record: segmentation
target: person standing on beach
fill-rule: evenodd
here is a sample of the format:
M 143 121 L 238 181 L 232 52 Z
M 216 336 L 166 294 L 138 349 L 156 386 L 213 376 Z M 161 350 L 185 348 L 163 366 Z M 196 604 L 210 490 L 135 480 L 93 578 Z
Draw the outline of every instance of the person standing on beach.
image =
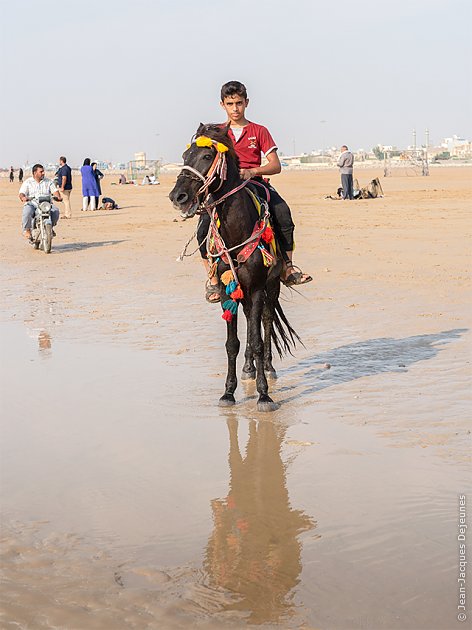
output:
M 81 168 L 82 182 L 83 206 L 82 211 L 86 211 L 90 208 L 92 211 L 96 209 L 96 199 L 99 195 L 99 191 L 93 171 L 90 158 L 85 158 L 83 165 Z
M 14 181 L 14 171 L 13 166 L 11 166 L 9 175 L 9 179 L 10 183 L 13 183 Z
M 99 195 L 95 197 L 95 201 L 96 209 L 100 208 L 99 203 L 99 198 L 102 194 L 101 187 L 101 181 L 100 181 L 104 176 L 102 172 L 98 169 L 96 161 L 91 164 L 92 167 L 98 190 Z
M 23 182 L 24 172 L 23 174 L 23 169 L 20 167 L 18 175 L 19 182 L 20 184 Z
M 72 215 L 71 211 L 70 198 L 72 187 L 72 176 L 71 169 L 67 163 L 66 157 L 62 156 L 59 159 L 60 163 L 60 167 L 57 172 L 56 175 L 58 179 L 58 186 L 64 201 L 64 218 L 70 219 Z
M 341 148 L 341 154 L 338 160 L 337 165 L 340 169 L 342 189 L 343 189 L 343 199 L 353 200 L 353 168 L 354 158 L 353 154 L 349 151 L 347 146 L 343 145 Z

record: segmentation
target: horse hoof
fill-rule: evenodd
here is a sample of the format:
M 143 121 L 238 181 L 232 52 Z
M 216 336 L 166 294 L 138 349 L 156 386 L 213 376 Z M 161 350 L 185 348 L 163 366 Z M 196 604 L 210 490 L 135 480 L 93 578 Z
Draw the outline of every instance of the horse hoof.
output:
M 266 378 L 275 379 L 273 380 L 277 379 L 277 374 L 275 370 L 273 369 L 268 369 L 270 370 L 265 370 L 265 374 Z
M 241 374 L 241 380 L 254 380 L 256 377 L 256 373 L 255 369 L 254 371 L 247 372 L 243 370 Z
M 219 400 L 218 406 L 223 407 L 227 407 L 232 406 L 236 403 L 234 396 L 231 394 L 224 394 Z
M 271 412 L 276 410 L 279 409 L 280 405 L 269 398 L 271 397 L 267 397 L 267 398 L 263 400 L 259 400 L 257 404 L 257 410 L 260 412 Z

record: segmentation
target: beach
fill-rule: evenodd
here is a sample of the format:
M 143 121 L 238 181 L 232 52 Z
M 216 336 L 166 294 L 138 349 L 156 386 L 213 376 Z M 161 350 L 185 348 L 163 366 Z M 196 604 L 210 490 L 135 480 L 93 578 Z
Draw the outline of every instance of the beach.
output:
M 196 219 L 183 222 L 168 199 L 176 175 L 162 174 L 160 186 L 117 186 L 118 176 L 102 179 L 102 192 L 121 206 L 115 211 L 81 212 L 80 177 L 74 177 L 71 220 L 60 219 L 50 256 L 35 250 L 22 238 L 19 185 L 0 178 L 2 305 L 0 315 L 2 361 L 1 395 L 2 628 L 96 630 L 265 627 L 335 630 L 446 630 L 458 623 L 458 498 L 470 491 L 471 284 L 470 271 L 472 168 L 430 168 L 430 177 L 382 177 L 382 171 L 363 169 L 356 173 L 361 187 L 380 176 L 385 197 L 345 202 L 328 199 L 340 185 L 337 170 L 285 171 L 271 181 L 291 207 L 296 227 L 295 263 L 315 278 L 311 284 L 282 292 L 282 308 L 303 342 L 293 355 L 274 362 L 279 378 L 270 382 L 270 394 L 281 407 L 271 414 L 257 413 L 255 383 L 239 381 L 234 408 L 218 408 L 226 374 L 225 329 L 220 306 L 204 302 L 205 274 L 198 255 L 176 261 L 196 227 Z M 240 340 L 245 341 L 244 318 L 239 319 Z

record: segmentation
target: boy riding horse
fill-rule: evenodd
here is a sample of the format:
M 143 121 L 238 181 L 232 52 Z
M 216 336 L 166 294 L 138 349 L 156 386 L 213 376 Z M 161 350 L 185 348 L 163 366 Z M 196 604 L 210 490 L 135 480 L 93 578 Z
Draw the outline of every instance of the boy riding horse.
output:
M 232 140 L 240 165 L 240 175 L 243 180 L 252 179 L 267 190 L 269 194 L 269 208 L 279 245 L 283 255 L 284 263 L 281 280 L 287 286 L 301 285 L 311 281 L 312 277 L 304 273 L 294 266 L 292 261 L 294 245 L 294 227 L 289 206 L 276 191 L 263 177 L 281 173 L 281 166 L 277 151 L 277 147 L 267 128 L 246 119 L 245 112 L 249 102 L 246 87 L 238 81 L 230 81 L 222 86 L 220 103 L 227 115 L 227 122 L 230 126 L 228 134 Z M 198 242 L 202 243 L 200 250 L 206 270 L 209 274 L 210 267 L 207 257 L 205 238 L 210 227 L 210 217 L 206 212 L 201 218 L 197 231 Z M 207 302 L 215 303 L 220 301 L 220 292 L 215 288 L 218 284 L 218 278 L 214 276 L 207 282 L 206 295 Z M 261 167 L 261 153 L 267 158 L 267 164 Z

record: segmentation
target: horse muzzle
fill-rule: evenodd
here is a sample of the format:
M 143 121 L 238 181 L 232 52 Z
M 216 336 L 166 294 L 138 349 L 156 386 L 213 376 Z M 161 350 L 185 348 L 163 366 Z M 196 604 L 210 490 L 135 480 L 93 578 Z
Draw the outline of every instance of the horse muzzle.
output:
M 169 199 L 170 199 L 172 203 L 174 208 L 180 213 L 181 217 L 185 219 L 193 217 L 196 213 L 198 209 L 199 204 L 198 200 L 190 199 L 188 193 L 184 191 L 178 192 L 175 187 L 169 195 Z
M 187 206 L 186 208 L 178 207 L 177 208 L 180 212 L 180 216 L 184 219 L 188 219 L 193 217 L 196 213 L 198 209 L 199 205 L 198 201 L 196 201 Z M 174 206 L 175 208 L 175 203 Z

